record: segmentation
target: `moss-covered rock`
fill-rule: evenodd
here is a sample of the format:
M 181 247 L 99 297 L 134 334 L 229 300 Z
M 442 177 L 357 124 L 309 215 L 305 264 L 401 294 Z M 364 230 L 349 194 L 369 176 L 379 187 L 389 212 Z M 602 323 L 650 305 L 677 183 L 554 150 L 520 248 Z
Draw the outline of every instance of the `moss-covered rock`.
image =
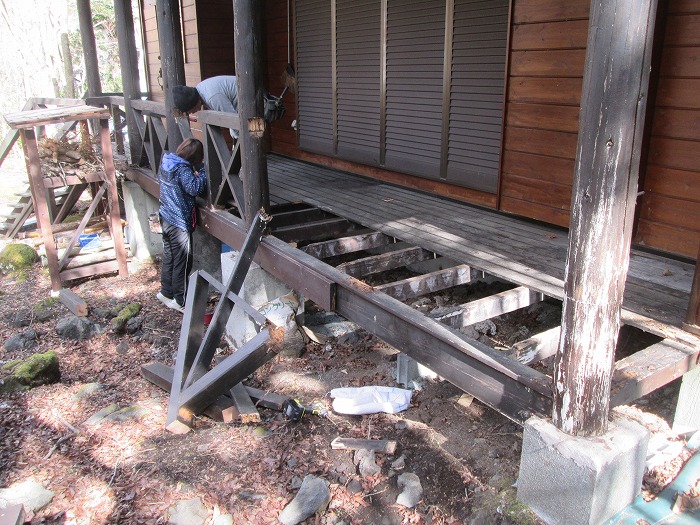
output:
M 34 248 L 26 244 L 20 243 L 14 243 L 6 246 L 0 253 L 0 272 L 6 274 L 21 269 L 30 267 L 40 260 L 38 253 Z
M 61 378 L 57 353 L 53 351 L 48 351 L 44 353 L 38 353 L 31 356 L 26 360 L 14 366 L 12 370 L 12 374 L 20 384 L 32 387 L 59 382 Z
M 124 331 L 127 323 L 130 319 L 138 315 L 141 309 L 141 305 L 138 303 L 130 303 L 121 309 L 117 316 L 112 319 L 111 322 L 112 329 L 115 331 L 120 332 Z

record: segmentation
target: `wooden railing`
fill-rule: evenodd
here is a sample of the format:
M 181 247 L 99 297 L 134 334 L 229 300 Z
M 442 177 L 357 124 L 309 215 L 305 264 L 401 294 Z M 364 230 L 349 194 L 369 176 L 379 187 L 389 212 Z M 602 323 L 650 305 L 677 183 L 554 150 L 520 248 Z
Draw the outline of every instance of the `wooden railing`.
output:
M 234 140 L 232 146 L 229 145 L 230 130 L 240 130 L 240 122 L 237 115 L 218 111 L 205 110 L 197 112 L 196 117 L 180 117 L 176 119 L 180 132 L 185 139 L 200 133 L 206 155 L 204 160 L 208 182 L 207 205 L 216 208 L 229 208 L 235 206 L 243 213 L 242 183 L 239 176 L 241 166 L 238 140 Z M 150 169 L 152 176 L 156 179 L 163 153 L 171 149 L 167 132 L 166 109 L 163 103 L 146 100 L 131 100 L 131 106 L 141 142 L 140 147 L 141 155 L 139 166 Z M 124 98 L 117 96 L 94 97 L 90 102 L 111 107 L 124 107 Z M 193 131 L 190 122 L 198 122 L 202 129 Z

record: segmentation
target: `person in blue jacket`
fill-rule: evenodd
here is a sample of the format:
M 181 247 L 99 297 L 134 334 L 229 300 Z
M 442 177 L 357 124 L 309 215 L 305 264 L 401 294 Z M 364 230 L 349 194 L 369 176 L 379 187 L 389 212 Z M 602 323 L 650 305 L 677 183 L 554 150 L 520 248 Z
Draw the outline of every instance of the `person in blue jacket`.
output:
M 160 195 L 160 203 L 159 212 L 162 231 L 163 249 L 161 276 L 161 288 L 156 297 L 167 306 L 184 313 L 184 308 L 188 277 L 193 264 L 192 235 L 196 225 L 196 212 L 195 203 L 196 197 L 205 193 L 207 185 L 207 178 L 202 164 L 204 153 L 202 141 L 189 137 L 179 145 L 175 153 L 166 152 L 163 157 L 159 171 Z

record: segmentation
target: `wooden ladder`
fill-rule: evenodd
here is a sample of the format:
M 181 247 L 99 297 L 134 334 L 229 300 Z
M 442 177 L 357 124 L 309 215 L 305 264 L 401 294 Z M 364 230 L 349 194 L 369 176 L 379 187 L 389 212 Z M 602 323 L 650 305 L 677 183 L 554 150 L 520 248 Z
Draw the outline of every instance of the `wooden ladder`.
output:
M 25 192 L 16 194 L 19 198 L 16 204 L 12 205 L 10 213 L 6 215 L 1 216 L 2 220 L 0 223 L 0 237 L 7 239 L 14 238 L 30 216 L 33 214 L 34 210 L 32 199 L 29 190 Z

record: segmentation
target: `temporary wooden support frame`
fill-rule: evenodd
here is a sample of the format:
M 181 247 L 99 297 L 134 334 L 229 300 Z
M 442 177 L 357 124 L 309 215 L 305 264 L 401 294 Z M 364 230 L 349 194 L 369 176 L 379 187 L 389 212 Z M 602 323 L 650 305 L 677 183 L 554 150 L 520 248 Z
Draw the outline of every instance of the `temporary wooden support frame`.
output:
M 246 377 L 275 355 L 280 349 L 283 328 L 277 328 L 256 310 L 246 303 L 237 295 L 242 285 L 269 219 L 265 214 L 259 212 L 249 230 L 232 272 L 225 286 L 203 271 L 193 273 L 190 278 L 181 333 L 171 389 L 166 428 L 175 433 L 189 432 L 193 415 L 199 413 L 223 395 L 228 394 Z M 240 307 L 255 323 L 258 333 L 215 367 L 210 368 L 215 352 L 223 334 L 229 317 L 234 306 Z M 221 296 L 205 334 L 203 330 L 203 321 L 210 286 L 217 288 Z
M 111 146 L 109 126 L 109 109 L 83 105 L 30 110 L 4 115 L 7 121 L 13 129 L 18 129 L 22 136 L 27 158 L 30 186 L 37 221 L 41 229 L 51 280 L 53 292 L 61 290 L 63 281 L 114 271 L 118 271 L 121 276 L 128 275 L 123 234 L 119 212 L 116 178 Z M 108 218 L 108 226 L 114 246 L 114 259 L 84 266 L 67 271 L 62 271 L 66 265 L 67 255 L 59 260 L 52 227 L 52 219 L 46 190 L 66 186 L 79 186 L 85 189 L 87 183 L 99 183 L 101 187 L 71 240 L 66 254 L 69 254 L 79 236 L 83 231 L 90 217 L 97 207 L 102 205 Z M 104 171 L 91 174 L 83 177 L 73 176 L 44 178 L 42 173 L 35 128 L 70 122 L 83 122 L 88 119 L 99 120 L 99 130 Z M 60 215 L 66 214 L 66 210 L 60 209 Z M 103 201 L 102 196 L 106 196 L 106 205 Z

